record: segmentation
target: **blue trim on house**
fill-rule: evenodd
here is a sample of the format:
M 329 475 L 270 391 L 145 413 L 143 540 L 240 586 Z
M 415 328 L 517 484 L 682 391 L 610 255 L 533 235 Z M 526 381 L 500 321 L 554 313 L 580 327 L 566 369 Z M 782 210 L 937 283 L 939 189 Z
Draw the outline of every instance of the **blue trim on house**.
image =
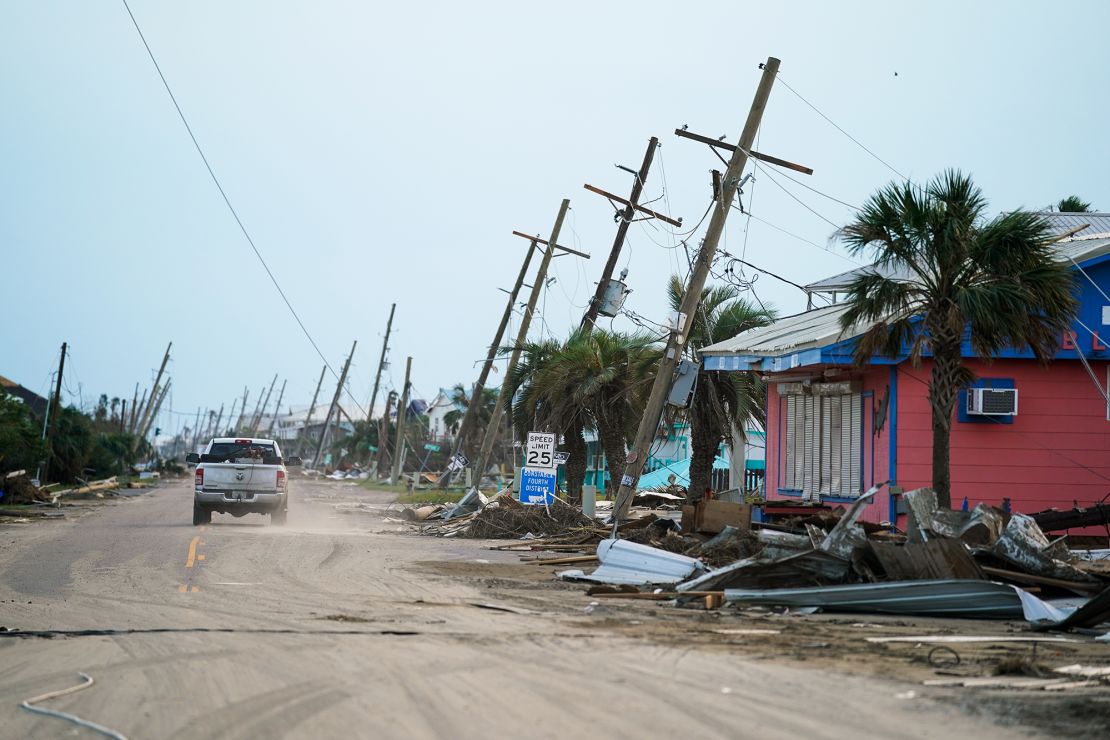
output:
M 891 365 L 890 370 L 890 393 L 889 397 L 887 426 L 888 430 L 888 487 L 896 485 L 897 477 L 897 439 L 898 395 L 898 365 Z M 897 522 L 897 508 L 895 496 L 889 495 L 889 522 Z
M 967 394 L 969 388 L 1013 389 L 1016 387 L 1013 378 L 997 378 L 979 377 L 965 388 L 960 389 L 957 402 L 957 421 L 961 423 L 984 424 L 1014 424 L 1014 417 L 1005 415 L 973 415 L 967 413 Z

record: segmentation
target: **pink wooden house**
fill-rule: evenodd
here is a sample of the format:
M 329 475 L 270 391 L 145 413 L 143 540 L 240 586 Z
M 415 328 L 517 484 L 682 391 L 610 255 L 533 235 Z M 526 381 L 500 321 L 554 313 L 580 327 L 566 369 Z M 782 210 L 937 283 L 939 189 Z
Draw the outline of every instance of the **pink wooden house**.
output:
M 834 302 L 706 348 L 701 354 L 706 371 L 759 371 L 768 381 L 765 489 L 769 500 L 788 498 L 847 504 L 876 482 L 892 481 L 865 509 L 865 521 L 897 521 L 903 509 L 897 493 L 930 484 L 932 435 L 928 400 L 929 358 L 915 368 L 906 357 L 875 357 L 863 369 L 852 365 L 852 348 L 862 329 L 842 331 L 838 322 L 846 306 Z M 1026 351 L 1008 351 L 988 360 L 975 357 L 965 344 L 966 363 L 980 380 L 960 393 L 951 439 L 953 505 L 986 503 L 1026 513 L 1110 501 L 1110 412 L 1104 392 L 1110 376 L 1110 214 L 1045 214 L 1061 234 L 1089 225 L 1055 246 L 1061 260 L 1071 265 L 1081 306 L 1073 331 L 1061 337 L 1055 360 L 1043 367 Z M 814 298 L 835 301 L 859 271 L 854 271 L 807 286 Z

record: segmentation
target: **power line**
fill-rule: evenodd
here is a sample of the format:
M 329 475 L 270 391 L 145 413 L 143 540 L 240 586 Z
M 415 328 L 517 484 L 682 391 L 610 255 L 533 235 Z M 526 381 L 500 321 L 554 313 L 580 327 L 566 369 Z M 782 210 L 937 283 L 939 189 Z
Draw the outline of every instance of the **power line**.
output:
M 233 205 L 208 160 L 183 112 L 168 82 L 127 1 L 121 0 L 173 104 L 212 180 L 216 186 L 226 205 L 254 253 L 264 268 L 275 288 L 307 339 L 334 377 L 338 380 L 338 375 L 332 367 L 309 332 L 266 262 Z M 364 415 L 365 412 L 348 390 L 350 398 Z
M 808 106 L 830 124 L 871 156 L 893 172 L 906 182 L 911 182 L 909 178 L 904 175 L 837 124 L 830 118 L 788 84 L 779 72 L 776 79 L 804 103 Z

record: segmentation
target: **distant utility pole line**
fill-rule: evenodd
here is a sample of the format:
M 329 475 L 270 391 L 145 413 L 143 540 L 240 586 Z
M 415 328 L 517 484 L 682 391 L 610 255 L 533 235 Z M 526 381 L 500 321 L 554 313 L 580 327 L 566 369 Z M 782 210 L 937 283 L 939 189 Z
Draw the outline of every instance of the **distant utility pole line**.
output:
M 396 305 L 396 303 L 392 303 L 390 312 L 375 379 L 366 418 L 368 422 L 372 419 L 373 412 L 380 384 L 381 377 L 386 363 L 386 359 L 391 331 Z
M 722 180 L 719 198 L 713 208 L 711 219 L 683 294 L 675 329 L 670 334 L 631 450 L 627 455 L 613 513 L 614 527 L 627 513 L 659 426 L 677 365 L 681 358 L 701 300 L 701 295 L 748 159 L 748 152 L 753 144 L 779 67 L 779 60 L 771 56 L 763 67 L 763 73 L 738 144 L 733 152 Z M 620 462 L 610 461 L 614 469 Z
M 384 415 L 379 421 L 378 448 L 375 470 L 375 475 L 380 479 L 384 478 L 382 472 L 385 466 L 388 455 L 388 424 L 396 393 L 391 390 L 387 395 L 386 405 Z
M 493 340 L 490 345 L 477 381 L 474 385 L 465 413 L 456 436 L 455 448 L 452 458 L 461 452 L 468 457 L 474 450 L 463 449 L 471 429 L 477 422 L 477 415 L 479 411 L 485 386 L 494 361 L 500 350 L 504 334 L 515 306 L 518 294 L 537 246 L 537 241 L 532 239 L 511 292 Z M 455 471 L 450 471 L 440 477 L 439 488 L 447 489 Z
M 235 424 L 235 433 L 238 434 L 242 428 L 245 416 L 249 394 L 249 390 L 247 386 L 244 386 L 243 398 L 239 416 Z
M 319 463 L 320 457 L 326 441 L 328 428 L 335 412 L 344 387 L 354 352 L 357 346 L 357 340 L 354 340 L 350 353 L 347 357 L 341 372 L 335 393 L 323 425 L 313 460 L 312 468 L 316 469 Z

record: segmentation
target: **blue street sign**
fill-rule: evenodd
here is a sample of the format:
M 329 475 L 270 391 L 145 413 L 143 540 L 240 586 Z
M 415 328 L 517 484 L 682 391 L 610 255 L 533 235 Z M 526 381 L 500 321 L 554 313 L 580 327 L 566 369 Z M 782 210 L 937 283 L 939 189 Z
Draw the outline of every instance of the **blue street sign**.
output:
M 549 504 L 554 500 L 556 491 L 556 481 L 557 475 L 554 469 L 539 469 L 526 467 L 521 469 L 521 478 L 519 486 L 520 502 L 526 504 Z

